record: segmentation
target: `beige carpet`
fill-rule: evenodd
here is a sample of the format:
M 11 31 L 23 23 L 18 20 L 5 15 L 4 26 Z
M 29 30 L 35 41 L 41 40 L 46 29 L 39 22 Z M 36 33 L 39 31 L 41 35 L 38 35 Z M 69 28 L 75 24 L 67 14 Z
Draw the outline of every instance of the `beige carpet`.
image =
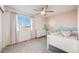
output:
M 50 53 L 52 51 L 48 50 L 47 51 L 46 44 L 47 46 L 47 41 L 46 37 L 42 37 L 44 38 L 33 39 L 23 42 L 16 44 L 12 46 L 8 46 L 3 49 L 2 53 Z

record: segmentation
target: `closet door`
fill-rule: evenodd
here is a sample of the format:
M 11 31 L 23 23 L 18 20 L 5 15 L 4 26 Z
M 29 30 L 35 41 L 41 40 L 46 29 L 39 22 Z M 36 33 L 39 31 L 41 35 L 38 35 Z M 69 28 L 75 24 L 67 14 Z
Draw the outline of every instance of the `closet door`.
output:
M 0 53 L 2 49 L 2 13 L 0 9 Z

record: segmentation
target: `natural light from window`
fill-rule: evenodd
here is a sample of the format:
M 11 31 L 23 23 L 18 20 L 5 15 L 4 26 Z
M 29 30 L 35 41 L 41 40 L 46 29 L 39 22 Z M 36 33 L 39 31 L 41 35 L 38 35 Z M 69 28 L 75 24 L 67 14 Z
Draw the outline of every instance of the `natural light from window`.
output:
M 31 27 L 31 19 L 25 16 L 23 16 L 17 15 L 16 18 L 16 23 L 17 31 L 21 30 L 23 28 L 27 28 Z

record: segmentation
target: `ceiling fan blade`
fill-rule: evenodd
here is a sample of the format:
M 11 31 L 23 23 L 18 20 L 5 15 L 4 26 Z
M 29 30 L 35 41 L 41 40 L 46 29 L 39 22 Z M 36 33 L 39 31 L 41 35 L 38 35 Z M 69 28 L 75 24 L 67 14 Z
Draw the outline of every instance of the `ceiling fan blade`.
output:
M 37 15 L 41 14 L 39 13 L 35 14 Z
M 41 13 L 37 13 L 33 16 L 39 15 Z
M 35 11 L 40 11 L 42 10 L 32 9 Z
M 31 16 L 27 15 L 30 17 L 34 17 L 40 14 L 41 13 L 36 13 L 38 14 L 29 15 Z
M 55 12 L 53 11 L 45 11 L 48 12 Z

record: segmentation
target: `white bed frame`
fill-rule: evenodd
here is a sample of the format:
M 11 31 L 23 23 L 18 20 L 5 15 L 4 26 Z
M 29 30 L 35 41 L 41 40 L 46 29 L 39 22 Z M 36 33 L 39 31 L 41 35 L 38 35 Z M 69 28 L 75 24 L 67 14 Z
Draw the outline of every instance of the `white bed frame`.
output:
M 73 37 L 65 37 L 57 35 L 54 35 L 52 32 L 51 34 L 47 34 L 47 49 L 49 49 L 49 44 L 58 48 L 66 52 L 73 53 L 78 53 L 79 51 L 79 41 L 75 39 L 77 38 Z

